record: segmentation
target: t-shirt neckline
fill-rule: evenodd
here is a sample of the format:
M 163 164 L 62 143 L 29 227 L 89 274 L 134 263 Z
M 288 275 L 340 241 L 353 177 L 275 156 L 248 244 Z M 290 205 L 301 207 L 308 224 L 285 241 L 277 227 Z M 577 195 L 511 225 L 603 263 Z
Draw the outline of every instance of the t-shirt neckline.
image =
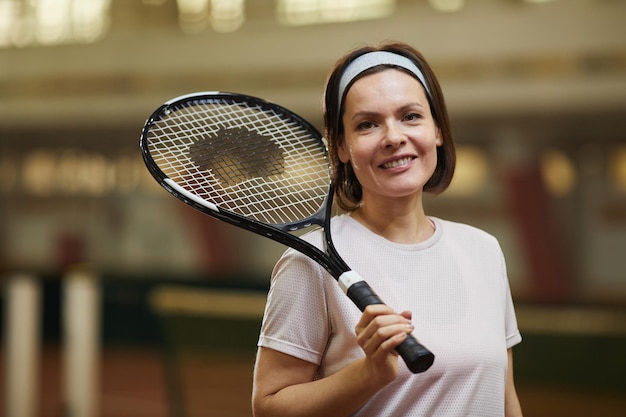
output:
M 443 225 L 439 218 L 427 216 L 428 219 L 434 227 L 434 231 L 432 235 L 424 241 L 416 243 L 411 243 L 407 244 L 394 242 L 380 235 L 375 233 L 359 222 L 348 214 L 344 214 L 339 217 L 344 217 L 349 224 L 353 227 L 359 228 L 366 233 L 371 236 L 371 238 L 383 244 L 397 249 L 409 251 L 417 251 L 429 248 L 436 244 L 440 239 L 443 233 Z

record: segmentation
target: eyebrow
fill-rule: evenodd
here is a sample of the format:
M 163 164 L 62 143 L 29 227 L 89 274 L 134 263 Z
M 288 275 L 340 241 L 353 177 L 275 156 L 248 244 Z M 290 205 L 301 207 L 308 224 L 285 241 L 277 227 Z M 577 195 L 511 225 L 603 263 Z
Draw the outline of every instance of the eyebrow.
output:
M 399 112 L 403 112 L 415 108 L 419 108 L 420 110 L 424 110 L 427 108 L 419 102 L 411 102 L 401 106 L 394 111 Z M 363 117 L 374 116 L 379 113 L 374 111 L 362 110 L 364 111 L 357 111 L 351 118 L 351 121 L 359 117 Z

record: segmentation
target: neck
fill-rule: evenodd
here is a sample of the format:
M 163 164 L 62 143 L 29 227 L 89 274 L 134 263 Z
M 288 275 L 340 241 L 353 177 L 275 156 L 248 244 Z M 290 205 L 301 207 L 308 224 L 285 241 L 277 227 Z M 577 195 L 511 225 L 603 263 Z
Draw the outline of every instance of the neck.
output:
M 390 204 L 377 204 L 364 201 L 360 207 L 351 213 L 352 217 L 375 233 L 393 242 L 409 244 L 421 242 L 431 237 L 434 231 L 433 223 L 426 217 L 420 198 L 417 201 L 409 204 L 396 205 Z

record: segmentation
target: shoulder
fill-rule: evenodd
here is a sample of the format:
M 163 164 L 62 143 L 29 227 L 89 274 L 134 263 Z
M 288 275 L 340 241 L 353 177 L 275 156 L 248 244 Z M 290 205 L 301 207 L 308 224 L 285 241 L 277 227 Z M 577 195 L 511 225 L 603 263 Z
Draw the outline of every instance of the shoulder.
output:
M 471 237 L 479 239 L 486 239 L 490 240 L 495 238 L 493 235 L 477 227 L 468 224 L 437 218 L 430 217 L 437 225 L 441 225 L 445 233 L 452 234 L 456 236 L 463 237 Z
M 292 247 L 288 247 L 283 253 L 275 265 L 272 274 L 272 281 L 279 276 L 298 276 L 303 274 L 308 275 L 320 275 L 322 269 L 311 257 Z M 324 249 L 323 236 L 323 230 L 320 228 L 315 228 L 301 234 L 298 238 L 305 242 L 304 248 L 309 245 L 320 250 Z
M 430 218 L 436 223 L 437 227 L 441 227 L 442 233 L 442 237 L 447 240 L 453 240 L 466 245 L 476 245 L 482 248 L 488 247 L 499 250 L 500 246 L 496 237 L 489 233 L 481 229 L 471 225 L 437 218 Z
M 348 236 L 367 234 L 372 233 L 367 229 L 362 227 L 347 214 L 341 214 L 336 216 L 332 217 L 330 224 L 331 229 L 330 232 L 333 241 L 345 239 Z M 301 239 L 302 239 L 316 247 L 322 249 L 324 248 L 324 242 L 325 238 L 323 228 L 315 228 L 301 235 Z
M 363 231 L 359 228 L 358 224 L 347 215 L 338 215 L 331 219 L 331 232 L 333 244 L 338 248 L 345 246 L 346 242 L 353 242 L 366 240 L 367 236 L 363 236 Z M 322 266 L 308 256 L 293 248 L 287 248 L 279 260 L 275 268 L 274 275 L 279 272 L 282 272 L 285 268 L 298 270 L 301 274 L 302 269 L 310 270 L 314 270 L 318 273 L 323 270 Z M 316 227 L 301 234 L 299 238 L 320 251 L 325 254 L 326 250 L 325 234 L 322 228 Z

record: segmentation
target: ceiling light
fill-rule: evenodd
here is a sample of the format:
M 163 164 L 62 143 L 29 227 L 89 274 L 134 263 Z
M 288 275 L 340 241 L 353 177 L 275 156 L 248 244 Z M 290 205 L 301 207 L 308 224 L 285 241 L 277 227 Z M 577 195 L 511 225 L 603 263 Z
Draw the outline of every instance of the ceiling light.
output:
M 542 177 L 545 185 L 549 192 L 558 197 L 562 197 L 570 193 L 573 189 L 577 180 L 577 175 L 576 170 L 570 158 L 564 153 L 558 150 L 553 149 L 545 152 L 541 157 L 540 164 Z
M 454 178 L 447 191 L 447 195 L 464 196 L 470 196 L 476 193 L 486 184 L 489 173 L 489 165 L 487 157 L 483 151 L 478 148 L 470 146 L 462 146 L 457 148 L 457 161 Z
M 626 193 L 626 146 L 622 146 L 618 148 L 613 150 L 610 157 L 609 164 L 610 181 L 614 184 L 616 188 L 622 192 Z

